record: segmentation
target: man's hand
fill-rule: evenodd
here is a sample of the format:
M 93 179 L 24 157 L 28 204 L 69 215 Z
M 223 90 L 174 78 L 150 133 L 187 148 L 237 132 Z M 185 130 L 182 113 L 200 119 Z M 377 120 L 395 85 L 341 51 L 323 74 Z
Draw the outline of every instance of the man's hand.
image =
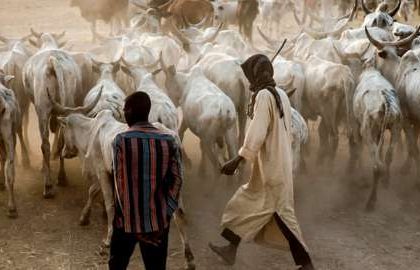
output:
M 244 159 L 242 156 L 238 156 L 224 164 L 221 170 L 221 173 L 227 175 L 233 175 L 239 166 L 240 164 Z

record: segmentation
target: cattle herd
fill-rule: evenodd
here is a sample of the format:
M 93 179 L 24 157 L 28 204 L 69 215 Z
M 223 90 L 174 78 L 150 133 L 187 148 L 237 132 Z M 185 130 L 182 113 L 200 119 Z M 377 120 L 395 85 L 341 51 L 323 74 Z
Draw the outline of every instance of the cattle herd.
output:
M 306 170 L 305 155 L 308 151 L 308 121 L 318 122 L 319 149 L 316 155 L 319 164 L 334 162 L 340 139 L 348 140 L 348 172 L 361 166 L 363 145 L 367 148 L 372 168 L 372 183 L 366 209 L 373 210 L 376 202 L 378 183 L 388 184 L 394 150 L 406 147 L 406 159 L 402 170 L 407 171 L 414 165 L 420 178 L 420 157 L 417 143 L 420 125 L 420 27 L 398 22 L 407 18 L 412 9 L 408 0 L 388 1 L 373 4 L 369 1 L 338 1 L 338 10 L 343 9 L 344 14 L 339 17 L 321 16 L 322 10 L 308 8 L 312 2 L 260 0 L 258 10 L 246 1 L 172 0 L 166 1 L 119 0 L 85 1 L 72 0 L 71 5 L 80 8 L 80 15 L 92 24 L 93 40 L 99 45 L 88 51 L 76 52 L 66 48 L 65 33 L 40 33 L 31 28 L 29 35 L 17 40 L 0 35 L 0 131 L 1 135 L 0 152 L 3 175 L 0 179 L 0 188 L 8 191 L 7 215 L 12 218 L 17 217 L 17 209 L 14 195 L 16 134 L 20 143 L 22 166 L 31 166 L 28 151 L 28 108 L 33 103 L 38 120 L 43 160 L 44 198 L 54 197 L 54 184 L 50 168 L 51 156 L 60 159 L 57 185 L 68 184 L 63 160 L 76 157 L 81 160 L 83 173 L 90 183 L 89 196 L 80 218 L 80 225 L 88 225 L 93 200 L 102 192 L 108 220 L 108 231 L 104 244 L 109 245 L 113 221 L 112 147 L 113 137 L 126 128 L 122 110 L 125 97 L 136 90 L 148 93 L 152 101 L 150 120 L 159 128 L 166 129 L 182 140 L 187 128 L 199 138 L 202 155 L 200 170 L 202 174 L 218 172 L 223 161 L 234 156 L 244 139 L 247 106 L 250 96 L 249 85 L 239 65 L 255 52 L 274 56 L 275 79 L 280 89 L 293 94 L 290 98 L 294 107 L 292 122 L 293 131 L 294 173 Z M 275 54 L 283 40 L 278 40 L 273 36 L 281 36 L 282 27 L 277 21 L 288 14 L 295 19 L 300 31 L 287 42 L 280 54 Z M 185 256 L 189 269 L 194 269 L 194 259 L 188 241 L 181 208 L 174 216 L 185 248 Z M 110 37 L 98 34 L 95 27 L 97 19 L 113 24 Z M 252 41 L 260 37 L 266 48 L 258 48 Z M 54 133 L 54 143 L 50 146 L 49 133 Z M 345 136 L 339 136 L 339 130 L 345 130 Z M 258 11 L 261 24 L 255 20 Z

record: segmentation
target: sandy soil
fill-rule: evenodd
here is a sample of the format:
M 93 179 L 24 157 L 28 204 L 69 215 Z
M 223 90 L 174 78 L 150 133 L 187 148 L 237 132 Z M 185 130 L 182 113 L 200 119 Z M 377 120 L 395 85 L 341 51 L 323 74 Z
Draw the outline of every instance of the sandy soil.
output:
M 308 172 L 296 178 L 296 202 L 297 212 L 306 241 L 311 249 L 314 262 L 318 269 L 329 270 L 395 270 L 399 269 L 414 270 L 420 268 L 420 192 L 415 187 L 416 180 L 412 172 L 404 176 L 397 173 L 403 156 L 397 155 L 391 185 L 387 190 L 380 186 L 377 209 L 374 213 L 364 213 L 364 206 L 369 190 L 366 183 L 370 183 L 371 172 L 367 158 L 364 166 L 351 174 L 346 173 L 347 145 L 341 140 L 337 161 L 333 164 L 316 165 L 312 153 L 307 157 L 309 164 Z M 85 227 L 78 226 L 79 214 L 86 199 L 88 183 L 81 176 L 79 163 L 76 159 L 66 163 L 71 186 L 58 189 L 56 199 L 45 201 L 42 197 L 42 189 L 39 135 L 35 117 L 32 110 L 31 132 L 32 170 L 24 170 L 17 165 L 16 189 L 19 213 L 19 219 L 9 220 L 1 212 L 5 213 L 6 193 L 0 193 L 0 269 L 106 269 L 106 258 L 98 255 L 98 247 L 105 234 L 105 223 L 100 202 L 95 204 L 90 225 Z M 280 252 L 248 244 L 241 245 L 237 263 L 234 267 L 226 267 L 206 248 L 209 241 L 224 242 L 219 235 L 219 223 L 223 207 L 233 192 L 236 184 L 231 178 L 217 176 L 204 179 L 201 172 L 187 170 L 184 193 L 189 223 L 188 231 L 196 258 L 197 269 L 225 270 L 230 269 L 242 270 L 295 269 L 291 256 L 288 252 Z M 31 27 L 43 31 L 57 31 L 67 30 L 69 41 L 77 49 L 87 48 L 91 39 L 88 24 L 79 17 L 78 10 L 69 8 L 68 1 L 56 0 L 0 0 L 0 33 L 10 37 L 26 35 Z M 183 265 L 182 248 L 174 226 L 171 233 L 168 269 L 181 269 Z M 187 153 L 198 161 L 200 154 L 197 150 L 197 139 L 189 133 L 186 138 Z M 143 269 L 137 250 L 129 269 Z M 58 165 L 54 160 L 52 166 L 56 176 Z M 101 25 L 100 30 L 105 33 L 108 29 Z M 405 152 L 403 147 L 396 152 Z M 285 25 L 294 25 L 290 21 Z

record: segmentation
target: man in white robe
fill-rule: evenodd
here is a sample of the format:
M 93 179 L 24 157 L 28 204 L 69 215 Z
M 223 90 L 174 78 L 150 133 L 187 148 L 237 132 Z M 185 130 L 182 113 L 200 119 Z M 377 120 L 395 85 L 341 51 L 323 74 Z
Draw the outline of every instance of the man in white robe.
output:
M 275 88 L 275 83 L 273 79 L 273 68 L 269 59 L 263 55 L 253 55 L 241 66 L 251 85 L 250 89 L 253 93 L 248 114 L 251 119 L 243 146 L 240 150 L 238 157 L 228 162 L 222 169 L 222 173 L 229 175 L 234 174 L 240 164 L 245 161 L 253 163 L 252 176 L 248 183 L 240 187 L 228 203 L 225 209 L 222 219 L 223 237 L 229 241 L 229 245 L 221 247 L 209 244 L 210 248 L 228 264 L 234 265 L 238 246 L 241 241 L 254 241 L 259 244 L 278 249 L 290 248 L 292 254 L 296 264 L 300 266 L 300 270 L 310 270 L 314 269 L 295 214 L 293 188 L 291 136 L 291 108 L 287 95 L 281 90 Z

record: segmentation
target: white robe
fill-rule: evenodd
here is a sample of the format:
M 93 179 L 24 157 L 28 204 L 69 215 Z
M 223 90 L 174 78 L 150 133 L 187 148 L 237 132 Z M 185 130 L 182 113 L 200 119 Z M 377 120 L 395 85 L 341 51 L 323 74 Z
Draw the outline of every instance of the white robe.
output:
M 222 219 L 222 227 L 229 229 L 246 241 L 251 241 L 274 248 L 282 249 L 289 248 L 288 243 L 274 219 L 274 214 L 277 214 L 301 243 L 306 250 L 307 248 L 303 240 L 300 228 L 295 215 L 294 206 L 293 179 L 292 171 L 291 126 L 291 107 L 287 96 L 282 90 L 278 91 L 280 95 L 284 111 L 284 117 L 280 118 L 275 98 L 268 90 L 261 90 L 257 95 L 254 107 L 254 116 L 249 125 L 244 143 L 239 152 L 240 156 L 253 163 L 252 176 L 248 183 L 240 187 L 228 203 L 224 211 Z

